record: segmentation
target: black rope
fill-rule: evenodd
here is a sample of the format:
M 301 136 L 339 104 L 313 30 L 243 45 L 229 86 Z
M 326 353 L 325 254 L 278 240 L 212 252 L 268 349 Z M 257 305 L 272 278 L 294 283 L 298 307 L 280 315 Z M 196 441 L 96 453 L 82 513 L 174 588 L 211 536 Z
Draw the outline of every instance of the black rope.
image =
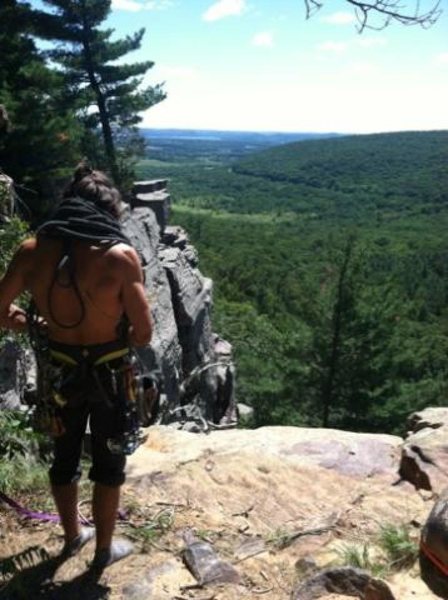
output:
M 119 223 L 109 212 L 98 207 L 94 202 L 79 198 L 70 198 L 62 202 L 49 217 L 37 230 L 37 236 L 42 235 L 65 239 L 92 241 L 109 241 L 114 244 L 121 243 L 131 244 L 129 240 L 123 233 Z
M 71 239 L 63 239 L 64 246 L 62 256 L 54 272 L 47 294 L 47 304 L 50 317 L 56 325 L 64 329 L 73 329 L 80 325 L 84 319 L 86 314 L 85 304 L 78 286 L 76 279 L 76 271 L 73 256 Z M 52 304 L 52 296 L 54 288 L 56 284 L 64 288 L 72 288 L 78 301 L 80 308 L 80 317 L 75 322 L 66 325 L 55 316 Z M 62 274 L 66 268 L 68 272 L 68 281 L 63 281 Z

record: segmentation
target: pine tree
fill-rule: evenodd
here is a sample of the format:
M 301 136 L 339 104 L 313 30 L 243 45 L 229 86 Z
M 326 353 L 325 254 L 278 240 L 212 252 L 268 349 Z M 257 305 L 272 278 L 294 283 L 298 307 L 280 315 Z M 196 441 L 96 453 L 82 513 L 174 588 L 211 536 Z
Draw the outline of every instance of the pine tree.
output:
M 39 53 L 31 36 L 33 21 L 31 7 L 26 3 L 21 3 L 16 0 L 2 0 L 0 7 L 0 21 L 2 25 L 0 32 L 0 103 L 3 107 L 3 125 L 0 131 L 0 167 L 15 180 L 16 184 L 22 184 L 38 193 L 31 196 L 37 199 L 51 195 L 52 182 L 58 177 L 64 175 L 64 169 L 72 165 L 79 156 L 78 147 L 79 135 L 74 115 L 70 111 L 62 109 L 59 102 L 59 92 L 61 88 L 61 76 L 46 66 L 44 59 Z
M 112 40 L 114 30 L 100 28 L 111 11 L 111 0 L 44 0 L 44 4 L 52 9 L 50 13 L 41 14 L 40 36 L 59 41 L 59 45 L 47 54 L 63 68 L 72 100 L 76 99 L 76 107 L 82 113 L 87 132 L 89 154 L 92 154 L 92 138 L 100 128 L 108 169 L 117 183 L 124 183 L 126 164 L 120 166 L 120 160 L 129 153 L 129 144 L 135 144 L 136 126 L 141 120 L 140 113 L 164 99 L 165 95 L 160 85 L 141 88 L 143 75 L 154 65 L 149 61 L 126 64 L 116 62 L 133 50 L 139 50 L 145 30 L 141 29 L 134 34 L 118 40 Z

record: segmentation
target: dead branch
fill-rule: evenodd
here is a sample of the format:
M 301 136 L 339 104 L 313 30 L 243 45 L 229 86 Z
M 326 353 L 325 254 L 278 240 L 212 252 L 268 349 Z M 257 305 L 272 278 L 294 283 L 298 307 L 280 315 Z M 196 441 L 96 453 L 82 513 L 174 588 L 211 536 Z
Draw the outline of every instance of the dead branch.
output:
M 421 0 L 407 0 L 407 3 L 400 0 L 344 0 L 349 4 L 354 7 L 357 24 L 358 32 L 361 33 L 366 29 L 381 30 L 385 28 L 393 21 L 397 22 L 403 25 L 419 25 L 425 29 L 430 27 L 436 23 L 442 13 L 441 0 L 431 0 L 428 10 L 424 10 L 421 6 Z M 304 0 L 307 20 L 323 7 L 325 0 Z M 375 22 L 372 21 L 376 18 Z

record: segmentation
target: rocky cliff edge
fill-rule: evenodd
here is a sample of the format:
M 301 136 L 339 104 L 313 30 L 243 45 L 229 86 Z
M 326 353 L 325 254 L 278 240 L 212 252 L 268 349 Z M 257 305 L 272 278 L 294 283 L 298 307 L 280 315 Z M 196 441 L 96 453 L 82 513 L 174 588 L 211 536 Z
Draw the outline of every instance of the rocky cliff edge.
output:
M 84 588 L 83 595 L 76 586 L 93 549 L 88 545 L 77 558 L 67 562 L 56 574 L 55 583 L 58 594 L 54 598 L 102 598 L 136 600 L 228 600 L 264 598 L 297 600 L 359 598 L 367 600 L 428 600 L 436 598 L 421 580 L 416 561 L 400 570 L 391 569 L 375 574 L 375 565 L 384 564 L 377 536 L 383 527 L 406 526 L 413 540 L 418 541 L 421 528 L 438 494 L 404 480 L 400 470 L 407 443 L 395 436 L 288 427 L 266 427 L 255 430 L 214 431 L 206 436 L 159 425 L 147 429 L 147 440 L 128 461 L 128 475 L 122 498 L 122 517 L 117 531 L 135 540 L 137 553 L 109 569 L 94 588 Z M 11 514 L 3 523 L 1 555 L 18 552 L 38 543 L 54 553 L 59 544 L 57 526 L 46 524 L 19 526 Z M 347 565 L 347 556 L 356 547 L 368 557 L 375 576 Z M 423 423 L 434 431 L 434 419 L 440 422 L 441 412 L 431 410 L 413 416 L 413 423 Z M 88 517 L 90 508 L 82 506 L 82 513 Z

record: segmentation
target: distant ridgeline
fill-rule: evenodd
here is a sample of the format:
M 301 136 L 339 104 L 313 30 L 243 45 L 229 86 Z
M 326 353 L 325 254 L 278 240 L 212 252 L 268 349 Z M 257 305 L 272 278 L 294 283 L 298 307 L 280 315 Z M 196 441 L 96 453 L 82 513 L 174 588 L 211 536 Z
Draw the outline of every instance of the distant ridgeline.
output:
M 149 153 L 152 158 L 168 161 L 172 159 L 186 161 L 193 159 L 205 160 L 211 156 L 227 161 L 232 160 L 256 151 L 296 141 L 303 140 L 326 138 L 339 135 L 331 133 L 301 133 L 247 132 L 203 130 L 156 129 L 140 129 L 146 141 Z
M 234 166 L 235 173 L 296 185 L 305 196 L 322 194 L 324 199 L 330 195 L 333 202 L 339 199 L 343 202 L 348 196 L 356 195 L 357 210 L 361 209 L 360 203 L 372 203 L 380 209 L 409 207 L 421 203 L 425 205 L 425 211 L 439 211 L 448 198 L 448 131 L 433 132 L 413 132 L 351 136 L 324 140 L 313 140 L 286 145 L 246 157 Z
M 156 160 L 150 149 L 148 158 L 139 165 L 140 177 L 169 176 L 176 222 L 184 225 L 199 251 L 202 269 L 215 283 L 214 327 L 234 345 L 238 377 L 238 398 L 255 407 L 255 424 L 327 425 L 338 428 L 402 432 L 406 415 L 425 406 L 446 404 L 448 386 L 448 131 L 350 136 L 290 143 L 243 156 L 243 149 L 234 148 L 233 160 L 210 147 L 207 157 L 195 155 L 194 145 L 183 139 L 179 157 L 173 152 Z

